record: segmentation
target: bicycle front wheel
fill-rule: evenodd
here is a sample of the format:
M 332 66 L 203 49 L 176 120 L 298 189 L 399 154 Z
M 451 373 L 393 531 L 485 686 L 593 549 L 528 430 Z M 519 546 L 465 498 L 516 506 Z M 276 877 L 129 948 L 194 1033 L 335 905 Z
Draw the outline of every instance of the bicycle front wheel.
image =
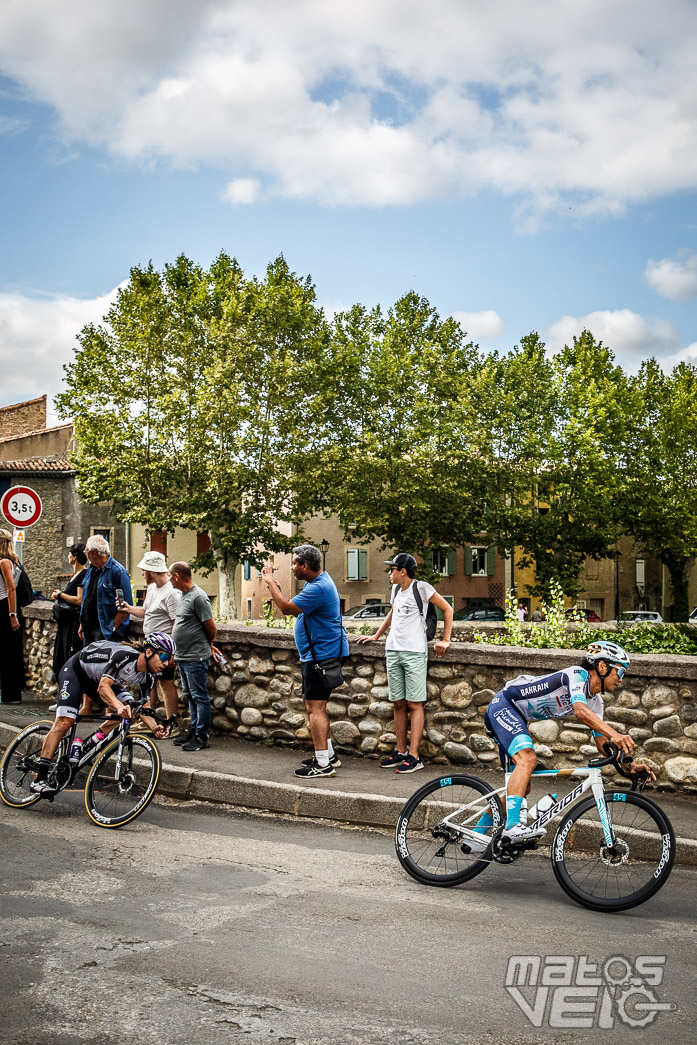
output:
M 118 828 L 134 820 L 144 811 L 154 796 L 158 785 L 161 765 L 160 754 L 155 744 L 146 736 L 129 735 L 122 741 L 120 737 L 107 746 L 95 762 L 88 776 L 85 788 L 85 808 L 94 823 L 101 827 Z
M 675 856 L 675 837 L 671 823 L 661 809 L 644 795 L 631 792 L 605 792 L 606 805 L 616 840 L 614 847 L 608 847 L 595 799 L 589 798 L 575 806 L 560 824 L 552 844 L 552 862 L 555 875 L 562 889 L 579 904 L 591 909 L 610 912 L 626 910 L 646 901 L 664 885 L 671 872 Z
M 491 860 L 491 835 L 502 823 L 503 812 L 500 800 L 483 780 L 467 775 L 451 775 L 429 781 L 412 796 L 401 811 L 396 825 L 395 846 L 399 861 L 408 874 L 421 884 L 445 887 L 453 886 L 469 880 L 485 870 Z
M 0 764 L 0 796 L 6 805 L 16 808 L 28 807 L 39 801 L 41 796 L 32 792 L 29 787 L 34 778 L 38 768 L 38 762 L 44 739 L 53 726 L 53 721 L 41 720 L 33 723 L 18 734 L 8 746 Z M 60 757 L 60 746 L 55 758 Z

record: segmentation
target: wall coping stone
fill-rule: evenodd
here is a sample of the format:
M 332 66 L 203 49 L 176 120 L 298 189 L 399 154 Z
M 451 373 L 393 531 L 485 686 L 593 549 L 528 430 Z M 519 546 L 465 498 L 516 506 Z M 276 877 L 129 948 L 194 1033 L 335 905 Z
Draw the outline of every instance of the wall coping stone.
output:
M 429 662 L 436 663 L 477 665 L 504 668 L 539 670 L 541 674 L 569 666 L 580 658 L 581 650 L 547 649 L 454 642 L 442 658 L 436 658 L 433 649 L 429 647 Z M 627 680 L 630 685 L 633 676 L 654 679 L 697 680 L 697 656 L 658 654 L 631 654 L 632 667 Z M 245 644 L 260 647 L 296 650 L 293 633 L 290 629 L 264 627 L 239 623 L 220 624 L 215 644 Z M 350 655 L 358 655 L 367 659 L 385 659 L 385 641 L 358 646 L 358 640 L 349 636 Z M 52 620 L 52 602 L 37 601 L 21 611 L 26 619 Z M 133 631 L 141 632 L 139 623 Z

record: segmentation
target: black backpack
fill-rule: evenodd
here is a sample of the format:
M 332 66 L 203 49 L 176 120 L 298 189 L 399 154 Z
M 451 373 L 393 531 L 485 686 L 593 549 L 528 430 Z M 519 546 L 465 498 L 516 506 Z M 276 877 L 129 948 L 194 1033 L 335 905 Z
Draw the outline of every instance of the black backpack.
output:
M 23 608 L 34 602 L 34 594 L 33 587 L 27 573 L 23 566 L 19 563 L 19 572 L 16 582 L 16 594 L 17 604 L 19 608 Z
M 425 627 L 427 642 L 432 640 L 436 633 L 438 619 L 436 609 L 430 601 L 427 605 L 425 621 Z M 419 613 L 423 620 L 423 601 L 418 587 L 418 583 L 415 579 L 411 586 Z M 399 584 L 394 584 L 393 588 L 391 601 L 393 605 Z

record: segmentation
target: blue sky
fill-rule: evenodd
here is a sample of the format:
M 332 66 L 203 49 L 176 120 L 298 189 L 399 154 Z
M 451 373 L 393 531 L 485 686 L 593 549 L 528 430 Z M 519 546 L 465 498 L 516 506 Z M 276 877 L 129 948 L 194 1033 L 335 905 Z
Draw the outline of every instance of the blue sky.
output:
M 206 265 L 222 249 L 234 255 L 251 275 L 282 251 L 296 272 L 313 276 L 319 301 L 330 311 L 358 302 L 387 306 L 410 288 L 427 296 L 443 315 L 454 314 L 481 347 L 508 349 L 533 329 L 555 348 L 588 325 L 628 369 L 654 354 L 668 367 L 683 359 L 697 363 L 697 5 L 691 0 L 530 0 L 434 0 L 428 6 L 414 1 L 242 0 L 64 1 L 58 22 L 53 1 L 0 5 L 0 199 L 3 248 L 0 257 L 0 334 L 4 361 L 0 405 L 60 390 L 61 371 L 83 323 L 99 320 L 132 265 L 171 261 L 180 251 Z

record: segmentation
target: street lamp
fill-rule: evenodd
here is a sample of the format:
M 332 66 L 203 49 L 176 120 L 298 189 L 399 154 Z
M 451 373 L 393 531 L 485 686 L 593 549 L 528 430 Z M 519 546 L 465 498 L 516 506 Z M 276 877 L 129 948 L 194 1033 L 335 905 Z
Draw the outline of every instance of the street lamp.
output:
M 329 547 L 329 543 L 325 537 L 319 544 L 319 549 L 322 554 L 322 570 L 325 570 L 326 559 L 326 555 Z

